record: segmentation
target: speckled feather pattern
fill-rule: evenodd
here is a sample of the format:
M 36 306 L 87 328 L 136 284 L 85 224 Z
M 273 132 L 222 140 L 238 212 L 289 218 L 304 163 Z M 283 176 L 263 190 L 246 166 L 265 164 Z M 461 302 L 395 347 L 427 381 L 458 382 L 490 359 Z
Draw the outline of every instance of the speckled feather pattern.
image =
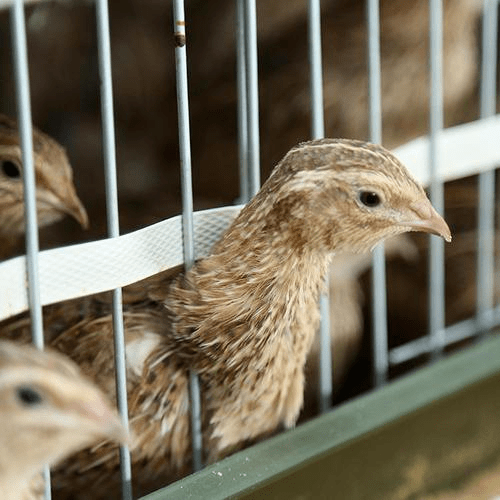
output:
M 412 230 L 405 221 L 422 218 L 414 206 L 416 202 L 425 205 L 424 216 L 429 215 L 431 206 L 423 190 L 396 158 L 382 147 L 356 141 L 325 139 L 301 144 L 290 151 L 278 165 L 260 191 L 243 210 L 214 247 L 210 256 L 198 262 L 189 272 L 156 277 L 125 289 L 125 316 L 129 410 L 132 438 L 131 445 L 135 494 L 142 494 L 189 471 L 191 456 L 188 386 L 189 368 L 199 373 L 202 389 L 203 437 L 206 460 L 213 461 L 261 437 L 295 424 L 303 402 L 304 366 L 319 320 L 317 301 L 332 253 L 367 251 L 386 236 Z M 86 317 L 63 332 L 52 336 L 51 345 L 70 355 L 109 395 L 114 396 L 114 380 L 111 315 Z M 106 445 L 82 452 L 54 472 L 55 498 L 114 498 L 119 484 L 117 451 Z M 382 205 L 371 209 L 360 202 L 359 193 L 365 190 L 378 192 Z

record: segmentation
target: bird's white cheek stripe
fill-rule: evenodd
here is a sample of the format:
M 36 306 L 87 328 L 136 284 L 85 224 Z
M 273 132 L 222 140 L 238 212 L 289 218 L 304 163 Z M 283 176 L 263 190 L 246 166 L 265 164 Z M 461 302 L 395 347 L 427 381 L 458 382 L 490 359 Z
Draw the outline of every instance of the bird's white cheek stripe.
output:
M 183 264 L 182 222 L 180 215 L 153 225 L 119 237 L 48 250 L 40 252 L 39 259 L 40 291 L 42 306 L 65 300 L 102 292 L 125 286 L 158 273 Z M 26 257 L 22 256 L 0 263 L 0 320 L 20 313 L 28 309 L 28 297 L 26 287 Z M 213 246 L 241 210 L 243 205 L 206 210 L 194 213 L 195 254 L 198 259 L 207 255 Z

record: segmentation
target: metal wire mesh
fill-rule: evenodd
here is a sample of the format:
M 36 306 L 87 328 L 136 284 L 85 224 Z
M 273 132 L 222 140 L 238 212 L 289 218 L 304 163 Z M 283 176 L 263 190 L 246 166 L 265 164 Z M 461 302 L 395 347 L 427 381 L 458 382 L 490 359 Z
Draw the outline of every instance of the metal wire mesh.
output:
M 500 324 L 500 308 L 494 305 L 494 172 L 488 163 L 482 169 L 479 179 L 477 278 L 477 317 L 445 328 L 444 255 L 442 240 L 431 238 L 429 269 L 429 332 L 427 336 L 389 350 L 387 338 L 387 309 L 385 297 L 385 263 L 383 245 L 374 251 L 373 264 L 374 382 L 376 387 L 387 381 L 389 368 L 428 353 L 438 359 L 446 345 L 468 338 Z M 236 30 L 240 196 L 243 203 L 258 191 L 260 183 L 260 166 L 257 31 L 257 12 L 255 0 L 237 0 Z M 35 199 L 35 182 L 32 157 L 32 137 L 26 40 L 22 0 L 15 0 L 12 9 L 13 42 L 24 171 L 26 218 L 26 255 L 29 309 L 32 319 L 34 344 L 43 349 L 42 321 L 40 289 L 38 278 L 38 244 Z M 185 265 L 188 269 L 195 261 L 195 246 L 192 193 L 185 17 L 183 0 L 175 0 L 173 4 L 179 124 L 179 137 L 183 208 L 182 213 L 182 244 Z M 430 133 L 428 142 L 419 148 L 428 152 L 430 191 L 432 202 L 440 213 L 444 210 L 443 185 L 445 176 L 441 159 L 445 135 L 443 131 L 442 34 L 442 0 L 430 0 L 430 55 Z M 96 0 L 97 16 L 106 192 L 109 238 L 119 238 L 117 193 L 108 9 L 106 0 Z M 382 125 L 379 9 L 378 0 L 367 0 L 370 140 L 382 143 Z M 498 0 L 484 0 L 481 94 L 481 119 L 495 115 Z M 323 96 L 322 92 L 321 17 L 320 0 L 309 0 L 309 49 L 311 80 L 310 92 L 311 98 L 312 137 L 324 137 Z M 117 401 L 124 423 L 128 424 L 121 290 L 116 288 L 113 297 Z M 330 407 L 332 390 L 328 304 L 325 296 L 322 301 L 320 401 L 323 412 Z M 195 373 L 190 379 L 194 465 L 195 471 L 202 467 L 202 450 L 199 385 Z M 125 500 L 132 498 L 133 479 L 128 448 L 121 447 L 122 496 Z M 47 480 L 46 498 L 50 498 L 50 486 Z

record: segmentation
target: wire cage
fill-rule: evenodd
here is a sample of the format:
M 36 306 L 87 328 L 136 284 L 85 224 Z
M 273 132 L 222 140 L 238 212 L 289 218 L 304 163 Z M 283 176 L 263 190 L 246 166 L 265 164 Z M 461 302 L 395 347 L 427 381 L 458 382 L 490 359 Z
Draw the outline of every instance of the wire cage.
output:
M 445 317 L 445 266 L 443 241 L 430 237 L 429 252 L 428 334 L 390 348 L 388 338 L 385 255 L 382 244 L 373 251 L 372 310 L 372 376 L 374 392 L 332 411 L 332 364 L 328 296 L 321 297 L 319 408 L 324 415 L 311 422 L 240 453 L 151 495 L 151 498 L 224 498 L 243 494 L 284 475 L 367 432 L 500 370 L 499 343 L 485 333 L 500 324 L 500 309 L 495 300 L 495 167 L 500 164 L 498 141 L 500 123 L 496 114 L 497 0 L 485 0 L 482 6 L 480 97 L 480 120 L 444 129 L 443 107 L 443 0 L 429 0 L 429 134 L 396 148 L 395 152 L 423 184 L 429 186 L 431 200 L 440 213 L 444 212 L 444 183 L 478 173 L 477 244 L 477 313 L 472 317 L 448 326 Z M 30 310 L 35 345 L 44 348 L 42 306 L 113 289 L 113 304 L 117 398 L 118 407 L 124 422 L 128 423 L 125 346 L 123 330 L 121 287 L 183 264 L 188 268 L 208 251 L 242 207 L 238 205 L 193 212 L 188 70 L 189 26 L 186 30 L 184 0 L 172 1 L 182 201 L 181 215 L 120 236 L 111 58 L 108 5 L 106 0 L 95 1 L 107 215 L 107 239 L 39 252 L 36 208 L 27 47 L 23 1 L 0 2 L 10 9 L 17 103 L 23 157 L 26 217 L 26 255 L 0 263 L 0 320 Z M 259 15 L 255 0 L 235 0 L 236 70 L 233 86 L 237 95 L 240 202 L 245 203 L 258 191 L 260 183 L 260 156 L 258 52 L 257 23 Z M 320 0 L 307 1 L 308 26 L 302 43 L 307 43 L 309 59 L 310 138 L 322 138 L 325 134 Z M 382 89 L 379 6 L 378 0 L 366 0 L 369 140 L 382 144 Z M 477 337 L 484 341 L 397 382 L 388 384 L 391 369 L 428 355 L 433 362 L 443 357 L 446 348 Z M 199 388 L 196 372 L 190 374 L 190 402 L 194 470 L 203 469 Z M 123 499 L 132 498 L 133 484 L 129 452 L 125 446 L 120 449 Z M 470 368 L 458 377 L 457 373 L 465 362 Z M 50 498 L 50 482 L 47 470 L 46 498 Z M 414 398 L 407 395 L 416 388 L 422 389 Z

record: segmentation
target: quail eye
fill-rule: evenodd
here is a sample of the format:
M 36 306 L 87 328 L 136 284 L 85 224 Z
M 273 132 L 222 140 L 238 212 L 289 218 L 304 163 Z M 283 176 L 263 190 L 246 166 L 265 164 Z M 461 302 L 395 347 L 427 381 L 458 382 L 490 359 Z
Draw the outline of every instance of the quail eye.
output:
M 30 407 L 39 405 L 43 402 L 43 398 L 41 394 L 36 390 L 30 387 L 25 386 L 21 386 L 16 389 L 16 396 L 19 401 L 25 406 L 29 406 Z
M 359 198 L 362 204 L 368 207 L 374 207 L 378 206 L 381 202 L 381 200 L 378 194 L 374 192 L 368 191 L 363 191 L 359 193 Z
M 6 176 L 10 178 L 15 179 L 20 177 L 20 171 L 17 165 L 10 161 L 6 160 L 4 161 L 3 161 L 1 165 L 2 171 Z

